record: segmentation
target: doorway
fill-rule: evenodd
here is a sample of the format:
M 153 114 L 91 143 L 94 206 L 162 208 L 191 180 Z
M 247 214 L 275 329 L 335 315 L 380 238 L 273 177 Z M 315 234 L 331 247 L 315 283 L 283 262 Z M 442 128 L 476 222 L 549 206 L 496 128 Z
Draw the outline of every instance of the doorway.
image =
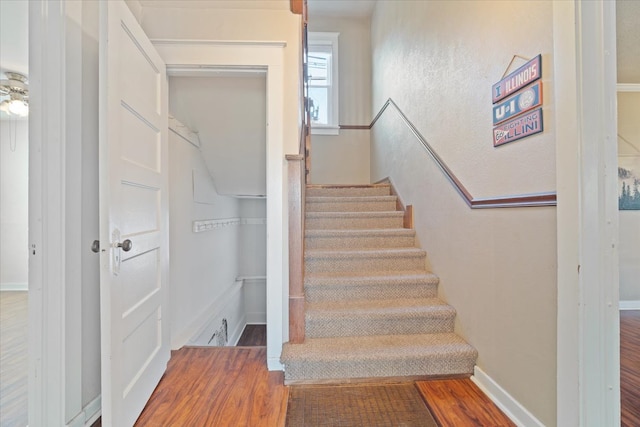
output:
M 170 255 L 171 332 L 172 348 L 177 349 L 185 345 L 208 346 L 232 346 L 237 343 L 246 325 L 266 323 L 266 71 L 262 69 L 248 70 L 210 69 L 205 72 L 169 71 L 169 109 L 170 113 L 169 156 Z
M 0 207 L 1 212 L 0 249 L 0 425 L 23 427 L 28 424 L 28 399 L 27 395 L 28 363 L 28 236 L 28 119 L 10 117 L 3 111 L 0 120 Z
M 0 79 L 3 89 L 0 93 L 0 327 L 0 426 L 26 426 L 28 422 L 28 294 L 29 285 L 28 259 L 29 175 L 29 134 L 28 103 L 23 102 L 22 93 L 11 89 L 8 94 L 9 87 L 17 85 L 29 90 L 28 2 L 16 1 L 1 1 L 0 6 Z

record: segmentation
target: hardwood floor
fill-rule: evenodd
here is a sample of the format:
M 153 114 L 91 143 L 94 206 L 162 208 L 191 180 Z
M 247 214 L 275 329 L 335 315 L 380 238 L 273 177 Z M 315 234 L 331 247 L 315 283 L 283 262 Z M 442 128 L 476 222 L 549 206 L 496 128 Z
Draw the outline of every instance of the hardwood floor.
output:
M 283 385 L 282 372 L 268 372 L 266 366 L 266 349 L 262 347 L 203 347 L 199 348 L 184 348 L 173 353 L 168 369 L 137 422 L 135 426 L 183 426 L 284 427 L 285 423 L 289 388 Z M 469 380 L 441 380 L 417 383 L 421 393 L 429 400 L 431 410 L 442 426 L 512 426 L 496 406 Z M 494 420 L 488 423 L 483 423 L 487 420 Z
M 266 366 L 266 349 L 262 347 L 207 347 L 203 348 L 184 348 L 173 353 L 168 369 L 135 426 L 188 426 L 192 425 L 242 427 L 284 427 L 290 388 L 284 386 L 282 372 L 268 372 Z M 514 426 L 512 422 L 468 379 L 451 379 L 447 380 L 419 381 L 416 385 L 424 397 L 432 413 L 442 427 L 453 426 L 457 427 Z M 621 377 L 622 427 L 640 427 L 640 311 L 622 311 L 621 316 Z
M 621 425 L 624 427 L 635 427 L 640 426 L 640 310 L 626 310 L 620 312 L 620 321 L 621 345 L 620 351 L 621 373 Z
M 283 385 L 283 372 L 268 372 L 266 365 L 266 348 L 258 347 L 207 347 L 205 348 L 184 348 L 174 352 L 166 372 L 137 422 L 135 426 L 222 426 L 273 427 L 284 426 L 288 396 L 288 388 Z
M 515 425 L 470 379 L 453 379 L 449 380 L 419 381 L 417 387 L 423 395 L 432 413 L 441 427 L 475 426 L 482 427 L 486 426 L 497 427 L 511 427 Z
M 237 344 L 238 347 L 245 346 L 266 346 L 266 325 L 246 325 L 244 330 Z
M 27 400 L 28 364 L 27 340 L 28 312 L 27 305 L 28 291 L 0 291 L 0 427 L 25 427 L 28 422 Z

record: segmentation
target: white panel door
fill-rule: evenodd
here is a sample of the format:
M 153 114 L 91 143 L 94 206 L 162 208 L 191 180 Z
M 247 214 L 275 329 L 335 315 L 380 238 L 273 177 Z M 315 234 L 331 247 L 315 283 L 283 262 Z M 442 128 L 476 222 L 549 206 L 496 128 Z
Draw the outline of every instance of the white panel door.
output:
M 101 1 L 100 20 L 100 208 L 101 270 L 102 420 L 104 426 L 124 427 L 133 425 L 164 372 L 170 356 L 168 319 L 168 241 L 167 82 L 164 64 L 123 0 Z

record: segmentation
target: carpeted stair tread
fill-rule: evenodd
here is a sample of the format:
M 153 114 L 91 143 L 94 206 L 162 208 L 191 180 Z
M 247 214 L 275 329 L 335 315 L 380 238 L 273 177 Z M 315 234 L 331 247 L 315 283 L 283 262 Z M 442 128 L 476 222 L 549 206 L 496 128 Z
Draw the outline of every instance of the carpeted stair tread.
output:
M 453 333 L 443 333 L 439 334 L 397 335 L 324 338 L 307 339 L 301 344 L 285 343 L 280 361 L 289 361 L 295 358 L 302 358 L 309 361 L 352 360 L 364 359 L 373 360 L 381 358 L 398 359 L 413 357 L 426 357 L 434 355 L 449 355 L 453 353 L 461 353 L 467 355 L 475 354 L 477 352 L 459 336 Z
M 306 197 L 342 197 L 371 196 L 390 195 L 390 184 L 375 184 L 373 185 L 307 185 L 306 190 Z
M 337 237 L 346 238 L 354 236 L 374 236 L 387 237 L 399 235 L 402 236 L 408 236 L 415 237 L 415 229 L 399 228 L 391 228 L 389 229 L 317 229 L 305 230 L 305 237 L 311 238 L 314 237 Z
M 406 298 L 404 299 L 374 300 L 361 300 L 309 303 L 306 308 L 307 312 L 312 314 L 313 317 L 322 316 L 335 316 L 343 318 L 352 316 L 355 314 L 372 317 L 383 316 L 393 316 L 397 315 L 408 316 L 420 315 L 427 313 L 435 315 L 450 316 L 455 316 L 455 309 L 438 298 L 432 298 L 410 299 Z
M 326 229 L 306 230 L 305 235 L 305 247 L 311 249 L 370 248 L 413 247 L 415 247 L 415 230 L 402 228 L 380 228 L 378 229 Z
M 437 334 L 399 335 L 317 338 L 308 338 L 301 344 L 284 344 L 281 360 L 285 367 L 285 381 L 360 378 L 443 375 L 472 375 L 478 352 L 455 333 L 439 333 Z
M 363 249 L 347 249 L 343 250 L 325 249 L 310 249 L 305 252 L 305 259 L 334 258 L 367 258 L 371 257 L 386 258 L 391 258 L 407 256 L 426 256 L 426 251 L 419 248 L 367 248 Z
M 377 284 L 387 284 L 392 286 L 404 283 L 419 284 L 430 284 L 437 285 L 439 281 L 438 276 L 430 272 L 423 270 L 407 270 L 390 272 L 386 271 L 377 272 L 373 271 L 355 272 L 319 272 L 306 274 L 304 280 L 305 286 L 340 286 L 350 284 L 372 285 Z
M 305 274 L 327 271 L 339 272 L 362 271 L 409 270 L 424 269 L 426 262 L 426 252 L 418 248 L 384 248 L 380 249 L 355 249 L 337 250 L 309 249 L 305 250 Z
M 306 212 L 319 212 L 356 211 L 391 211 L 395 210 L 397 201 L 397 196 L 339 196 L 335 197 L 306 197 Z
M 306 212 L 305 219 L 305 225 L 306 229 L 356 229 L 402 228 L 404 213 L 400 211 L 374 211 L 372 212 Z
M 308 303 L 305 310 L 306 336 L 310 338 L 325 337 L 404 334 L 422 334 L 452 332 L 454 327 L 455 309 L 437 298 L 417 299 L 406 299 L 343 301 Z
M 344 300 L 371 299 L 418 298 L 432 298 L 437 296 L 437 287 L 439 280 L 437 275 L 421 270 L 410 270 L 406 271 L 397 271 L 398 275 L 387 271 L 379 272 L 361 271 L 363 272 L 307 273 L 304 279 L 306 298 L 308 302 Z

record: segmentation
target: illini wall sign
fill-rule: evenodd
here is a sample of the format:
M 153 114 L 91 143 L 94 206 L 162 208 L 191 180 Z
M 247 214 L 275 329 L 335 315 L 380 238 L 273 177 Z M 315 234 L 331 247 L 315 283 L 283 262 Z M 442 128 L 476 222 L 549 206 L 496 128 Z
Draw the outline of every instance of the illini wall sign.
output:
M 541 56 L 540 54 L 516 70 L 508 75 L 493 86 L 492 90 L 493 98 L 492 102 L 495 103 L 537 80 L 541 78 Z
M 542 83 L 538 81 L 541 77 L 541 54 L 534 58 L 492 86 L 493 112 L 493 141 L 494 147 L 526 137 L 543 131 L 542 111 L 541 107 L 531 112 L 531 110 L 542 105 Z

